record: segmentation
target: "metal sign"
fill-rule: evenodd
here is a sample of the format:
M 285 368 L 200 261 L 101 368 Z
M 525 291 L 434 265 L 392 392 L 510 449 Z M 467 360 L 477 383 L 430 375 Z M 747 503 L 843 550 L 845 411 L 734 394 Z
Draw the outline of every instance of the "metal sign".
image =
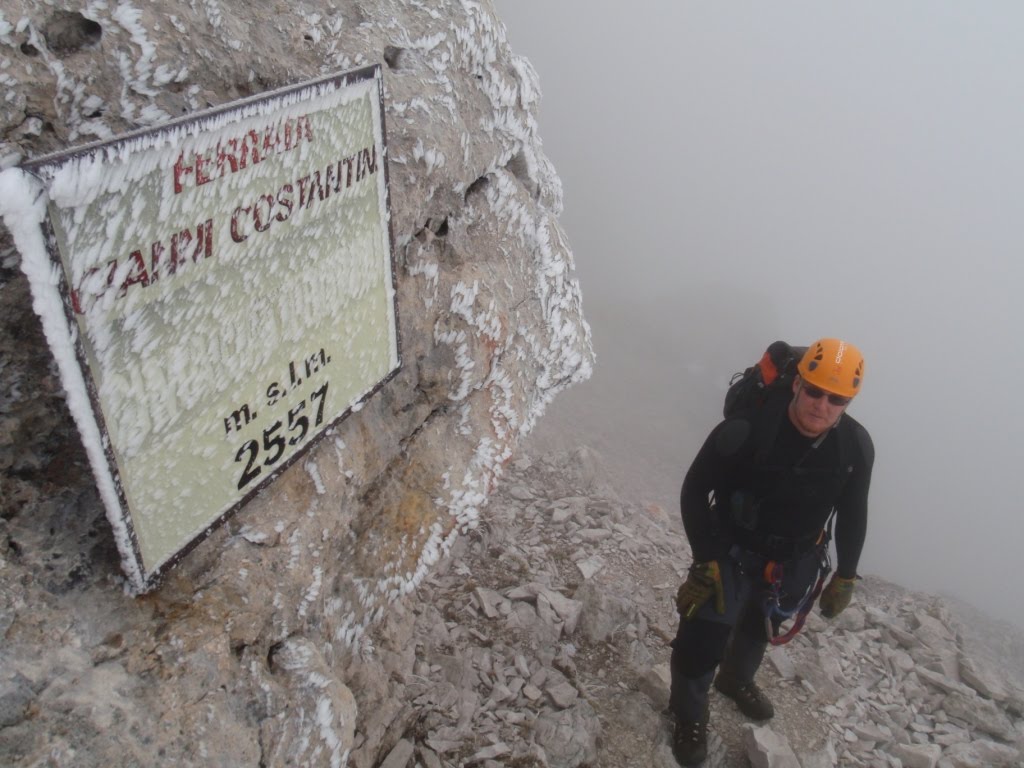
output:
M 47 205 L 44 228 L 50 256 L 59 266 L 56 283 L 103 445 L 106 467 L 95 467 L 101 486 L 112 479 L 117 499 L 105 499 L 129 577 L 138 591 L 151 587 L 160 573 L 295 460 L 321 435 L 379 388 L 401 366 L 390 225 L 380 67 L 372 67 L 278 91 L 110 141 L 42 158 L 23 167 L 43 184 Z

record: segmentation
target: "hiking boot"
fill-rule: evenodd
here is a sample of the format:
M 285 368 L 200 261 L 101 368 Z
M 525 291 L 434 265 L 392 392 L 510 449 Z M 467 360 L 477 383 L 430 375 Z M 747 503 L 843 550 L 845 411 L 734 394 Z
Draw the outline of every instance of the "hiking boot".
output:
M 755 682 L 740 683 L 727 674 L 720 672 L 714 682 L 715 688 L 726 696 L 734 701 L 741 712 L 748 717 L 754 720 L 767 720 L 773 717 L 774 711 L 772 703 Z
M 674 728 L 672 740 L 672 752 L 680 766 L 695 766 L 700 764 L 707 758 L 707 731 L 708 721 L 706 717 L 698 721 L 691 721 L 677 720 Z

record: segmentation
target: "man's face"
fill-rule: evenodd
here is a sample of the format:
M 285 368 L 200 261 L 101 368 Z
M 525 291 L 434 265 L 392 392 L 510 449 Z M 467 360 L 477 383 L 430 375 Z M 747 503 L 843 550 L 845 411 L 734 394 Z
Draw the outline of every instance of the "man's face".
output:
M 816 437 L 824 433 L 836 423 L 849 403 L 849 399 L 840 397 L 809 384 L 798 377 L 793 382 L 794 398 L 789 408 L 790 419 L 798 431 L 803 435 L 809 437 Z

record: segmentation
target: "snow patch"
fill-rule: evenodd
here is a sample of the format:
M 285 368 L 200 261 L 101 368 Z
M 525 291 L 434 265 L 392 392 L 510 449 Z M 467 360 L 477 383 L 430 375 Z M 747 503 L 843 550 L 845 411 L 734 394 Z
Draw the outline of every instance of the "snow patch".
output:
M 309 459 L 304 462 L 304 468 L 314 482 L 317 494 L 322 496 L 326 494 L 326 489 L 317 465 L 312 459 Z

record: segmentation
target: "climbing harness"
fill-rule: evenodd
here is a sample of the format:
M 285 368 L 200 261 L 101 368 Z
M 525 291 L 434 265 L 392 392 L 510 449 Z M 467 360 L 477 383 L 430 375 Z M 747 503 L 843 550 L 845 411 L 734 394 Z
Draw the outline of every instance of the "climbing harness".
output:
M 801 631 L 810 612 L 821 593 L 831 569 L 829 547 L 834 510 L 814 547 L 819 559 L 818 568 L 818 577 L 813 587 L 809 589 L 795 607 L 790 610 L 782 609 L 784 569 L 783 563 L 775 560 L 768 560 L 763 571 L 763 578 L 766 586 L 761 602 L 767 637 L 770 643 L 777 646 L 786 644 Z M 776 620 L 781 630 L 781 623 L 793 618 L 793 625 L 780 635 L 776 628 Z
M 781 607 L 784 567 L 782 563 L 775 561 L 769 561 L 764 568 L 764 579 L 767 585 L 761 603 L 768 640 L 773 645 L 783 645 L 787 643 L 800 632 L 813 605 L 821 593 L 826 579 L 831 569 L 827 548 L 823 547 L 818 578 L 813 588 L 809 590 L 794 609 L 787 611 Z M 792 627 L 780 634 L 776 631 L 775 620 L 780 623 L 794 617 Z

